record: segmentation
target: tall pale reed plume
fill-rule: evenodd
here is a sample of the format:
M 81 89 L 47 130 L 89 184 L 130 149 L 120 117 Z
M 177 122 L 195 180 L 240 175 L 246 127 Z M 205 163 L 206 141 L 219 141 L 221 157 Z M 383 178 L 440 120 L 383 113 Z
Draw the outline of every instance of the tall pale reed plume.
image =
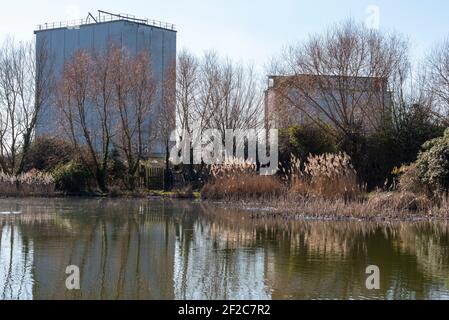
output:
M 211 179 L 204 187 L 202 191 L 202 197 L 207 199 L 222 200 L 243 200 L 248 199 L 267 200 L 271 200 L 280 196 L 284 192 L 284 187 L 277 177 L 267 176 L 260 176 L 257 171 L 257 166 L 253 163 L 233 158 L 226 160 L 223 164 L 211 166 L 210 173 Z
M 325 154 L 318 156 L 309 156 L 306 162 L 303 163 L 298 159 L 292 156 L 289 174 L 290 195 L 297 195 L 309 197 L 319 197 L 330 200 L 335 200 L 342 199 L 346 201 L 355 200 L 361 195 L 363 188 L 358 184 L 356 171 L 351 163 L 351 159 L 346 153 L 339 153 L 337 154 Z
M 357 174 L 348 155 L 340 153 L 338 154 L 326 154 L 319 156 L 311 156 L 304 162 L 292 156 L 290 166 L 280 169 L 280 178 L 259 176 L 255 165 L 244 161 L 234 160 L 228 161 L 222 165 L 211 166 L 211 178 L 202 191 L 203 198 L 215 200 L 225 200 L 232 206 L 232 202 L 237 200 L 246 201 L 256 206 L 262 202 L 264 206 L 268 203 L 273 212 L 267 216 L 277 216 L 285 218 L 298 217 L 371 217 L 380 216 L 384 218 L 396 219 L 418 214 L 439 218 L 446 218 L 449 214 L 449 197 L 437 205 L 423 195 L 403 191 L 399 192 L 378 192 L 367 195 L 365 186 L 358 183 Z M 265 210 L 261 215 L 267 217 Z
M 41 195 L 39 196 L 49 195 L 53 194 L 55 190 L 55 183 L 54 179 L 51 174 L 45 173 L 37 170 L 33 170 L 26 173 L 21 174 L 18 176 L 7 174 L 3 172 L 0 172 L 0 196 L 8 196 L 31 195 Z

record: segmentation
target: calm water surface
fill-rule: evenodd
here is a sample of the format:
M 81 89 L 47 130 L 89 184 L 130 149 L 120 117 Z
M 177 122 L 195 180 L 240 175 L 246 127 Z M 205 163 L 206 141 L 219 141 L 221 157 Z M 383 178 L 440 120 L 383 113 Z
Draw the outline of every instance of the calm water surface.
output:
M 295 222 L 254 219 L 247 213 L 224 209 L 217 206 L 180 201 L 48 199 L 14 200 L 0 199 L 0 299 L 449 299 L 449 224 L 445 222 L 390 223 L 303 221 Z M 369 291 L 365 288 L 365 270 L 368 265 L 378 265 L 381 271 L 381 290 Z M 81 273 L 81 291 L 68 291 L 65 286 L 66 268 L 69 264 L 79 266 Z

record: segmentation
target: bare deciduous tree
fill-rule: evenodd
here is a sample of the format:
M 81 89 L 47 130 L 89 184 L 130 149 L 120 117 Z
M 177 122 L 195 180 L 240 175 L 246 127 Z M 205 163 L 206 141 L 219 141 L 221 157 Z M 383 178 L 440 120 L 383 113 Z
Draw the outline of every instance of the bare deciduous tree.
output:
M 252 67 L 247 69 L 238 65 L 236 66 L 228 61 L 221 67 L 218 96 L 213 100 L 217 103 L 214 106 L 212 118 L 213 120 L 213 127 L 219 128 L 224 136 L 226 128 L 234 130 L 241 129 L 256 129 L 260 121 L 261 96 L 257 86 L 254 71 Z
M 152 128 L 149 117 L 154 101 L 154 97 L 156 93 L 156 87 L 155 80 L 152 74 L 151 59 L 149 52 L 143 51 L 134 57 L 130 56 L 127 52 L 117 47 L 113 49 L 114 71 L 114 82 L 115 104 L 117 110 L 119 127 L 119 134 L 116 145 L 125 157 L 127 164 L 128 172 L 127 176 L 128 188 L 135 189 L 135 178 L 140 162 L 150 152 L 151 146 L 154 141 L 155 132 L 151 132 Z
M 199 150 L 203 142 L 201 138 L 205 130 L 212 129 L 219 131 L 225 144 L 226 130 L 239 130 L 258 129 L 262 127 L 262 94 L 261 89 L 258 85 L 258 79 L 253 67 L 247 67 L 222 58 L 214 52 L 206 52 L 202 58 L 198 58 L 187 51 L 183 51 L 178 57 L 177 64 L 176 87 L 177 92 L 176 97 L 177 125 L 179 133 L 187 133 L 193 138 L 192 145 L 192 150 Z M 199 159 L 198 154 L 194 158 Z
M 418 113 L 428 116 L 428 120 L 436 120 L 434 109 L 435 99 L 433 94 L 426 89 L 428 81 L 428 76 L 425 71 L 414 73 L 410 63 L 408 61 L 404 60 L 395 73 L 390 78 L 391 96 L 392 100 L 391 107 L 391 121 L 392 129 L 397 133 L 404 130 L 404 126 L 409 126 L 414 125 L 409 121 L 415 121 L 414 116 Z M 418 68 L 424 70 L 426 68 Z
M 202 127 L 208 129 L 218 129 L 224 138 L 226 130 L 249 129 L 255 129 L 259 127 L 261 123 L 262 96 L 257 83 L 257 78 L 253 68 L 240 65 L 234 63 L 229 60 L 222 60 L 219 56 L 214 53 L 207 53 L 202 61 L 201 74 L 199 105 L 197 109 L 198 118 L 203 119 Z
M 184 130 L 190 134 L 195 121 L 199 120 L 194 113 L 198 102 L 199 70 L 199 63 L 197 58 L 189 52 L 184 50 L 178 56 L 177 65 L 176 88 L 176 96 L 177 100 L 176 107 L 177 119 L 179 127 L 183 132 Z
M 448 122 L 449 110 L 449 38 L 443 42 L 433 50 L 428 58 L 427 65 L 428 63 L 428 78 L 426 84 L 426 88 L 429 94 L 433 95 L 435 97 L 437 104 L 435 112 Z
M 285 52 L 282 58 L 282 62 L 276 65 L 274 72 L 282 76 L 276 83 L 277 100 L 276 104 L 280 109 L 275 111 L 282 117 L 292 117 L 289 107 L 299 111 L 302 116 L 350 143 L 360 134 L 369 131 L 373 132 L 380 129 L 389 113 L 391 106 L 391 89 L 389 85 L 389 81 L 407 59 L 407 43 L 400 36 L 367 29 L 364 25 L 356 24 L 351 20 L 342 24 L 334 26 L 322 35 L 313 36 L 302 45 L 290 47 Z M 354 155 L 357 150 L 346 150 Z
M 127 166 L 127 183 L 129 188 L 135 189 L 135 178 L 140 162 L 149 151 L 153 136 L 149 120 L 150 113 L 153 103 L 156 87 L 152 74 L 151 59 L 148 51 L 143 51 L 136 55 L 131 55 L 128 51 L 117 45 L 111 44 L 102 52 L 89 53 L 85 51 L 78 51 L 66 65 L 63 74 L 62 84 L 59 90 L 59 104 L 61 113 L 62 127 L 67 136 L 78 151 L 81 159 L 86 166 L 91 169 L 91 173 L 96 179 L 99 188 L 103 191 L 107 191 L 107 179 L 108 165 L 113 145 L 124 158 Z
M 30 147 L 42 106 L 51 96 L 54 83 L 53 70 L 53 65 L 44 44 L 39 49 L 28 43 L 17 43 L 9 38 L 0 49 L 0 165 L 2 170 L 12 174 L 19 174 L 23 171 L 26 157 Z
M 176 86 L 177 82 L 176 71 L 176 60 L 169 62 L 168 66 L 164 73 L 164 78 L 162 84 L 162 103 L 158 118 L 158 138 L 162 143 L 165 150 L 165 169 L 166 171 L 164 187 L 168 190 L 169 184 L 169 178 L 168 174 L 170 170 L 170 159 L 171 137 L 172 133 L 176 128 Z
M 112 72 L 110 52 L 103 54 L 92 55 L 82 50 L 77 52 L 65 66 L 61 83 L 58 93 L 58 104 L 61 115 L 60 119 L 63 130 L 77 151 L 81 160 L 91 172 L 92 176 L 96 179 L 99 188 L 102 192 L 107 192 L 107 175 L 109 156 L 112 143 L 114 111 L 111 97 L 112 93 Z

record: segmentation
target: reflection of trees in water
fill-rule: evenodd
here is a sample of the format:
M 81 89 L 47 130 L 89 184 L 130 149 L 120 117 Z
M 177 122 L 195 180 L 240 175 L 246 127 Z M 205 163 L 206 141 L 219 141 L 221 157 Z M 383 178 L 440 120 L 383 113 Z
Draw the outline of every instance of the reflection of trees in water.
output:
M 214 237 L 218 228 L 200 218 L 191 225 L 192 230 L 184 230 L 182 237 L 178 237 L 175 253 L 175 269 L 174 273 L 175 285 L 175 298 L 180 299 L 270 299 L 270 294 L 265 287 L 264 252 L 263 248 L 246 247 L 236 247 L 229 237 L 221 238 Z M 189 240 L 185 241 L 187 235 L 187 231 Z
M 439 222 L 437 223 L 418 223 L 410 225 L 402 225 L 398 230 L 400 241 L 395 243 L 398 249 L 411 255 L 416 257 L 417 267 L 420 273 L 427 278 L 433 278 L 439 281 L 433 285 L 443 290 L 448 290 L 449 286 L 449 222 Z
M 312 221 L 297 221 L 274 219 L 268 213 L 267 218 L 253 218 L 249 211 L 222 208 L 212 205 L 203 206 L 204 215 L 211 223 L 220 227 L 211 229 L 214 237 L 230 239 L 234 247 L 252 245 L 265 247 L 267 277 L 266 281 L 267 285 L 274 288 L 273 298 L 336 298 L 384 297 L 393 298 L 428 298 L 433 294 L 437 297 L 447 297 L 448 292 L 449 242 L 449 228 L 446 222 L 390 223 L 362 222 Z M 365 289 L 365 268 L 372 263 L 381 267 L 381 291 L 372 293 Z
M 0 300 L 13 300 L 22 299 L 27 300 L 33 298 L 32 285 L 33 278 L 32 274 L 33 260 L 33 241 L 22 235 L 20 227 L 4 222 L 0 221 Z
M 33 288 L 34 295 L 42 299 L 68 299 L 73 298 L 84 299 L 173 298 L 173 265 L 175 233 L 174 222 L 183 210 L 179 207 L 174 208 L 171 202 L 154 202 L 131 200 L 116 201 L 92 200 L 78 201 L 76 206 L 66 200 L 62 201 L 56 200 L 48 204 L 52 213 L 44 219 L 46 212 L 39 212 L 34 219 L 26 214 L 14 218 L 14 225 L 25 230 L 23 234 L 32 237 L 34 244 L 34 276 L 35 284 Z M 65 287 L 65 268 L 72 264 L 81 267 L 81 291 L 68 292 Z M 70 223 L 60 223 L 66 219 Z M 27 210 L 24 205 L 23 210 Z
M 364 297 L 415 298 L 440 297 L 448 292 L 449 223 L 382 223 L 318 221 L 295 221 L 267 218 L 253 219 L 250 212 L 226 209 L 217 206 L 180 201 L 156 201 L 91 199 L 35 200 L 22 202 L 4 200 L 0 205 L 0 211 L 21 211 L 19 215 L 0 216 L 0 298 L 101 299 L 202 298 L 211 299 L 268 298 L 357 298 Z M 381 292 L 365 291 L 365 267 L 372 263 L 381 267 Z M 68 292 L 65 287 L 65 268 L 73 263 L 81 268 L 81 292 Z

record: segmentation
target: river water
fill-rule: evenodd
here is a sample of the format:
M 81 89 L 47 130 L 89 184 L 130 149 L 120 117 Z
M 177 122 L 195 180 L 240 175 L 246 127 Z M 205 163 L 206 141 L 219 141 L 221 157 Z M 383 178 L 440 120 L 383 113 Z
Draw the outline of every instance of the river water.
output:
M 270 218 L 254 219 L 248 212 L 223 208 L 217 205 L 173 200 L 41 199 L 0 199 L 0 299 L 449 299 L 449 224 L 445 222 L 404 222 L 380 223 L 376 222 L 292 221 Z M 379 268 L 379 289 L 370 290 L 366 288 L 367 267 L 373 265 Z M 79 290 L 67 290 L 67 278 L 77 274 L 66 273 L 68 265 L 79 269 Z

